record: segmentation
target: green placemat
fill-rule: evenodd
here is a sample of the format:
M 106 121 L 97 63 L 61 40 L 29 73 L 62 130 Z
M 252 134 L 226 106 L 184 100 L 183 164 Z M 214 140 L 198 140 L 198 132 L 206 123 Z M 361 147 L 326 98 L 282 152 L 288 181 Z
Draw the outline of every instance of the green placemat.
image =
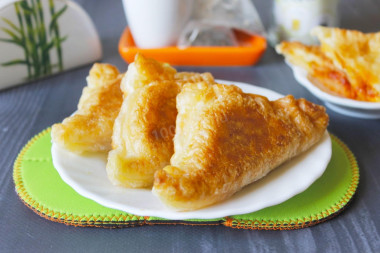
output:
M 222 225 L 235 228 L 276 230 L 281 229 L 296 229 L 311 226 L 333 217 L 343 210 L 354 194 L 359 180 L 359 170 L 355 159 L 349 148 L 336 137 L 332 135 L 332 158 L 324 174 L 305 191 L 278 205 L 270 207 L 248 214 L 225 217 L 220 219 L 202 220 L 198 219 L 186 220 L 169 220 L 156 217 L 138 216 L 121 211 L 105 207 L 76 193 L 70 186 L 63 182 L 52 163 L 50 129 L 47 129 L 34 137 L 27 143 L 18 156 L 14 165 L 14 178 L 17 194 L 26 205 L 39 215 L 53 221 L 77 226 L 116 227 L 128 227 L 142 225 L 174 224 L 195 225 Z

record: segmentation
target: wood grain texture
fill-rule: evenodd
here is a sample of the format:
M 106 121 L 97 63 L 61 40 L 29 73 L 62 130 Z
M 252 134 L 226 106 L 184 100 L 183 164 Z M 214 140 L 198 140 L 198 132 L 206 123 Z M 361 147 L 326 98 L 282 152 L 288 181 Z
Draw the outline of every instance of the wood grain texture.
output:
M 348 208 L 338 217 L 314 227 L 292 231 L 255 231 L 237 230 L 220 226 L 201 227 L 183 226 L 149 226 L 116 230 L 71 227 L 45 220 L 34 213 L 22 204 L 15 192 L 12 177 L 13 163 L 19 151 L 30 138 L 42 130 L 70 115 L 75 109 L 90 66 L 86 66 L 63 74 L 0 92 L 0 252 L 83 252 L 87 250 L 98 252 L 125 250 L 132 252 L 148 252 L 152 251 L 167 252 L 292 252 L 380 252 L 380 188 L 380 120 L 363 120 L 351 118 L 328 111 L 330 118 L 329 130 L 345 142 L 357 157 L 361 175 L 358 191 Z M 211 72 L 216 78 L 252 83 L 285 94 L 293 94 L 296 98 L 303 97 L 321 105 L 321 102 L 296 82 L 289 67 L 285 65 L 282 58 L 269 48 L 258 65 L 251 67 L 219 68 L 183 67 L 178 70 L 187 71 Z M 127 66 L 118 55 L 117 46 L 119 37 L 126 24 L 120 0 L 97 1 L 91 0 L 77 0 L 89 13 L 98 29 L 103 44 L 104 56 L 103 61 L 116 65 L 122 72 Z M 368 32 L 380 30 L 380 0 L 342 0 L 340 4 L 342 27 L 359 29 Z M 270 1 L 255 0 L 254 2 L 264 22 L 268 27 L 270 11 Z

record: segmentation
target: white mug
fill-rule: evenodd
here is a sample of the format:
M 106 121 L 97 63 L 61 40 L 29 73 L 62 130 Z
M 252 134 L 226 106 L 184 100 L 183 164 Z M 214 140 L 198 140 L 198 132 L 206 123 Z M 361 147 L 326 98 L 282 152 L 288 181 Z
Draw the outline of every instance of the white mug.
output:
M 193 8 L 194 0 L 123 0 L 124 8 L 128 24 L 135 42 L 138 47 L 143 48 L 154 48 L 171 46 L 175 45 L 182 30 L 191 16 Z

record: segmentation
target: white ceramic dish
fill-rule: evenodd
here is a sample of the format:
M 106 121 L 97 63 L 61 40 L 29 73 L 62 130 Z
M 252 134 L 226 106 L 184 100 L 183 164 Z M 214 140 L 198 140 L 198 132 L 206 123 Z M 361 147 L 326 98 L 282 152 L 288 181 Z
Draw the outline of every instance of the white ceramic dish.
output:
M 77 1 L 64 0 L 50 1 L 46 0 L 36 1 L 6 0 L 0 0 L 0 37 L 6 41 L 0 41 L 0 90 L 37 79 L 92 63 L 101 59 L 102 55 L 102 47 L 100 39 L 95 26 L 90 17 Z M 45 36 L 48 41 L 40 42 L 49 61 L 42 57 L 32 60 L 32 58 L 26 56 L 25 48 L 37 48 L 38 44 L 33 37 Z M 32 9 L 26 12 L 20 7 L 20 16 L 16 13 L 14 4 L 22 2 L 26 3 Z M 16 45 L 12 40 L 29 32 L 33 33 L 21 40 Z M 56 36 L 53 32 L 54 24 L 59 31 L 61 40 L 58 44 Z M 32 19 L 27 27 L 25 16 L 29 11 Z M 51 12 L 55 8 L 55 23 L 52 23 L 52 17 Z M 40 23 L 36 23 L 35 18 L 39 16 Z M 5 65 L 1 65 L 7 62 L 13 62 L 13 64 Z M 37 10 L 40 10 L 37 16 L 35 16 Z M 52 72 L 44 72 L 47 69 Z M 61 11 L 61 15 L 56 15 Z M 9 34 L 13 32 L 13 37 Z M 19 22 L 24 19 L 23 23 Z
M 310 82 L 310 81 L 307 77 L 307 71 L 303 68 L 292 65 L 288 63 L 288 65 L 292 68 L 295 78 L 300 84 L 306 88 L 318 98 L 324 101 L 325 105 L 334 111 L 348 116 L 366 119 L 380 119 L 380 103 L 370 102 L 357 101 L 352 99 L 345 98 L 332 95 L 323 91 Z
M 210 219 L 253 212 L 285 201 L 306 189 L 323 174 L 331 158 L 331 141 L 327 131 L 321 142 L 305 153 L 284 164 L 260 180 L 246 187 L 229 199 L 220 203 L 199 210 L 187 212 L 177 212 L 168 208 L 155 197 L 149 189 L 129 189 L 113 186 L 107 178 L 105 169 L 106 161 L 106 155 L 80 156 L 63 149 L 53 143 L 52 150 L 53 163 L 63 180 L 81 195 L 95 201 L 104 206 L 125 211 L 139 216 L 153 216 L 176 220 L 196 218 Z M 275 92 L 248 84 L 234 82 L 246 92 L 261 94 L 272 100 L 283 96 Z M 228 84 L 232 82 L 219 79 L 219 82 Z

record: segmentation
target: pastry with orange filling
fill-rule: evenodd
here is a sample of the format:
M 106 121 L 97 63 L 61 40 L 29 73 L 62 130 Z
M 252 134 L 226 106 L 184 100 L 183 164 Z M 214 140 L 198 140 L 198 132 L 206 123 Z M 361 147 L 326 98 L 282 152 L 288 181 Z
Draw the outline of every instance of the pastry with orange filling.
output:
M 310 46 L 304 45 L 298 42 L 283 42 L 276 47 L 277 52 L 284 55 L 289 62 L 307 70 L 309 80 L 319 88 L 332 94 L 352 99 L 373 102 L 380 102 L 380 64 L 378 60 L 380 57 L 380 32 L 367 34 L 357 31 L 323 27 L 317 27 L 312 30 L 312 34 L 316 36 L 321 41 L 321 46 Z

